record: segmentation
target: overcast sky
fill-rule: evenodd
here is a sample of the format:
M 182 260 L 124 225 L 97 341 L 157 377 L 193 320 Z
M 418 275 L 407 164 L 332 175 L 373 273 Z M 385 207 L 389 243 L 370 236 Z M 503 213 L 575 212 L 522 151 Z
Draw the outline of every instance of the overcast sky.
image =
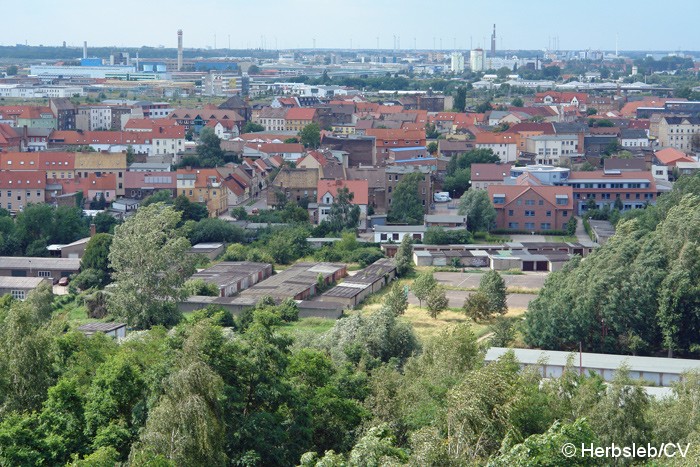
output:
M 558 37 L 559 49 L 592 49 L 615 50 L 616 36 L 620 50 L 700 50 L 697 22 L 700 17 L 700 2 L 696 0 L 670 0 L 659 3 L 648 0 L 588 0 L 584 1 L 522 0 L 475 1 L 469 0 L 257 0 L 119 0 L 108 2 L 89 0 L 24 0 L 3 5 L 0 44 L 59 45 L 64 41 L 73 46 L 81 46 L 84 39 L 94 46 L 156 46 L 177 47 L 176 30 L 183 29 L 185 47 L 207 47 L 232 48 L 310 48 L 314 45 L 321 48 L 376 48 L 378 36 L 380 49 L 393 48 L 394 36 L 400 37 L 401 49 L 420 48 L 466 49 L 479 46 L 489 47 L 492 26 L 497 23 L 497 49 L 542 49 L 554 44 L 553 37 Z

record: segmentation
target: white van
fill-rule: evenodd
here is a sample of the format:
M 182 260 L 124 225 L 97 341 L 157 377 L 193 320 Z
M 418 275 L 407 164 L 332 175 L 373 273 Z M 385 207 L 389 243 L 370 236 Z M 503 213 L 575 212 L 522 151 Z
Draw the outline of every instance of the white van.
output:
M 450 196 L 449 197 L 449 192 L 436 192 L 434 195 L 434 201 L 437 202 L 448 202 L 452 200 Z

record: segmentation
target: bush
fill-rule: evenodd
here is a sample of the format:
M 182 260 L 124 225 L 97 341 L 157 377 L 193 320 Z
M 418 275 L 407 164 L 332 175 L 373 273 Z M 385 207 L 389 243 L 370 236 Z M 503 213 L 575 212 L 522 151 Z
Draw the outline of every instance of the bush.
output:
M 104 318 L 108 314 L 107 305 L 107 296 L 103 291 L 98 291 L 91 295 L 85 296 L 84 301 L 87 311 L 88 317 L 98 319 Z
M 101 287 L 105 282 L 105 273 L 96 269 L 89 268 L 76 275 L 74 275 L 71 281 L 72 285 L 81 290 L 88 290 L 88 289 Z
M 188 296 L 212 296 L 216 297 L 219 296 L 219 291 L 218 287 L 214 284 L 208 283 L 201 279 L 190 279 L 184 283 L 184 288 L 187 292 Z
M 571 217 L 567 223 L 566 226 L 566 231 L 567 235 L 571 236 L 575 235 L 577 226 L 577 220 L 575 217 Z

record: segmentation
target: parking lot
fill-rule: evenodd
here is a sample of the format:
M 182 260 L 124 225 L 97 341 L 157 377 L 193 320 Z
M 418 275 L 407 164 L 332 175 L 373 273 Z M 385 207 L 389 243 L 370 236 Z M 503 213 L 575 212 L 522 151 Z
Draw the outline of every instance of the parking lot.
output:
M 434 276 L 438 282 L 444 285 L 461 288 L 477 288 L 484 273 L 441 272 L 435 272 Z M 534 272 L 527 272 L 520 275 L 501 274 L 505 282 L 507 287 L 519 287 L 529 289 L 540 289 L 543 285 L 548 273 Z

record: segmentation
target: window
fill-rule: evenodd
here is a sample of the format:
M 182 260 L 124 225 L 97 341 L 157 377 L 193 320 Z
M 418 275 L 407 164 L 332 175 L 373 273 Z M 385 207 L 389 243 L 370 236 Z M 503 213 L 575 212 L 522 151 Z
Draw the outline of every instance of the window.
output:
M 25 298 L 25 293 L 27 293 L 23 290 L 12 290 L 11 293 L 12 298 L 20 300 L 24 300 Z
M 518 229 L 519 224 L 516 222 L 512 222 L 508 224 L 508 228 L 511 229 Z
M 532 206 L 536 205 L 535 204 L 535 200 L 529 199 L 525 201 L 525 205 Z
M 551 217 L 551 211 L 546 211 L 546 217 Z
M 534 230 L 535 228 L 535 223 L 530 222 L 526 222 L 524 227 L 525 229 L 530 230 Z
M 494 204 L 504 204 L 505 202 L 505 198 L 504 196 L 494 195 L 494 196 L 493 200 Z
M 513 210 L 509 210 L 508 213 L 509 216 L 513 216 L 514 215 L 514 211 Z
M 38 273 L 37 277 L 52 277 L 52 275 L 50 271 L 38 271 Z
M 543 200 L 539 200 L 538 203 L 539 206 L 543 206 L 544 205 L 544 201 Z
M 551 230 L 551 223 L 541 223 L 541 230 Z
M 535 211 L 526 210 L 525 213 L 525 217 L 535 217 Z
M 381 235 L 380 233 L 380 239 L 383 241 L 387 240 L 387 235 L 386 233 L 382 233 Z
M 568 217 L 569 212 L 567 211 L 563 211 L 563 217 Z
M 559 205 L 567 205 L 568 203 L 568 196 L 564 197 L 557 197 L 556 200 L 556 204 Z M 578 193 L 577 194 L 578 196 Z

